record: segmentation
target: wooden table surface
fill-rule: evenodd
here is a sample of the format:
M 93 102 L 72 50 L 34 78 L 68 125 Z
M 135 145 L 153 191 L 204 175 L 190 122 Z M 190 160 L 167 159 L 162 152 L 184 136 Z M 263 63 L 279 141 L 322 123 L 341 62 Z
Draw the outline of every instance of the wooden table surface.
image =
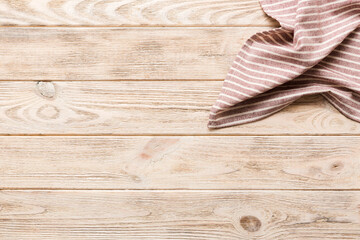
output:
M 264 15 L 256 0 L 0 0 L 0 240 L 105 239 L 140 239 L 225 240 L 248 239 L 285 240 L 306 239 L 360 239 L 360 125 L 344 117 L 320 96 L 305 97 L 275 115 L 258 122 L 209 132 L 206 126 L 210 108 L 219 94 L 223 80 L 234 58 L 246 39 L 257 32 L 277 27 L 277 23 Z

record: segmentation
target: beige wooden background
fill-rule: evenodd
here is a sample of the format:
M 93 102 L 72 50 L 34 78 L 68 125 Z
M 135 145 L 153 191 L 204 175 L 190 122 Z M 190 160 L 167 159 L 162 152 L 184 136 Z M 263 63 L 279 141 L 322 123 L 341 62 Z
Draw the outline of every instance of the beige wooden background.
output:
M 242 239 L 289 240 L 298 239 L 360 239 L 360 125 L 342 116 L 320 96 L 312 96 L 303 98 L 279 113 L 259 122 L 210 132 L 206 126 L 210 108 L 218 96 L 222 82 L 233 59 L 246 39 L 256 32 L 276 27 L 277 23 L 265 16 L 256 0 L 0 0 L 0 164 L 0 240 L 97 239 L 205 239 L 229 240 Z

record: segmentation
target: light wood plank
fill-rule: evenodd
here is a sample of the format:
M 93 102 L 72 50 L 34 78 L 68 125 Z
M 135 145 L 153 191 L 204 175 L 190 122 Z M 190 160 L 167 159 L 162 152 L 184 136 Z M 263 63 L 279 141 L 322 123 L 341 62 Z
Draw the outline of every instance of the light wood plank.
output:
M 0 215 L 0 237 L 5 240 L 12 239 L 36 239 L 40 240 L 65 239 L 179 239 L 188 240 L 192 239 L 221 240 L 253 239 L 270 240 L 307 239 L 360 239 L 359 209 L 360 199 L 360 192 L 317 192 L 261 191 L 247 192 L 235 191 L 213 192 L 183 192 L 161 192 L 133 191 L 127 192 L 109 191 L 14 191 L 3 191 L 0 195 L 1 210 Z
M 102 189 L 360 189 L 360 137 L 262 137 L 233 137 L 229 136 L 217 137 L 140 137 L 0 137 L 0 188 L 8 188 Z
M 146 28 L 58 28 L 0 28 L 0 79 L 7 80 L 101 80 L 138 79 L 224 79 L 230 65 L 243 44 L 251 35 L 266 28 Z
M 210 109 L 219 95 L 222 83 L 218 81 L 98 81 L 72 82 L 67 81 L 49 82 L 35 82 L 25 81 L 21 82 L 4 81 L 0 83 L 0 134 L 143 134 L 187 134 L 215 135 L 230 134 L 252 135 L 256 134 L 277 135 L 299 134 L 303 135 L 326 134 L 360 134 L 360 125 L 354 121 L 348 119 L 341 114 L 320 96 L 310 96 L 299 100 L 279 113 L 260 121 L 235 127 L 212 131 L 207 129 L 207 123 Z
M 276 22 L 265 16 L 257 0 L 241 0 L 237 1 L 229 0 L 155 0 L 151 1 L 147 0 L 113 0 L 109 1 L 103 0 L 43 0 L 39 1 L 19 0 L 0 0 L 0 24 L 21 26 L 28 25 L 40 25 L 51 26 L 55 25 L 90 26 L 107 25 L 120 26 L 124 25 L 131 26 L 188 26 L 205 25 L 210 26 L 227 25 L 250 26 L 276 26 Z

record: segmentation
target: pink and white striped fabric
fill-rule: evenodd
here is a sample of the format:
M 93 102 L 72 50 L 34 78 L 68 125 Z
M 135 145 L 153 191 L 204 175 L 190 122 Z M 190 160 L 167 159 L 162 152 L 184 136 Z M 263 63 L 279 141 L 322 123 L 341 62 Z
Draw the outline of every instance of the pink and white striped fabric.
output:
M 320 93 L 336 108 L 347 117 L 360 122 L 360 0 L 259 0 L 266 14 L 280 22 L 280 28 L 258 33 L 248 39 L 234 61 L 224 82 L 222 90 L 218 99 L 211 110 L 208 128 L 218 128 L 231 126 L 259 120 L 279 111 L 304 95 Z

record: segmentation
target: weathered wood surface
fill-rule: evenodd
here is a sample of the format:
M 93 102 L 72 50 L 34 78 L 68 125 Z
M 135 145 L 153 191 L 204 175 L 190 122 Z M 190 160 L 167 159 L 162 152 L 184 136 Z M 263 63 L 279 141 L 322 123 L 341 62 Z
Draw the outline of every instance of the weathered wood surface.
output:
M 206 137 L 197 136 L 181 137 L 91 137 L 27 137 L 0 137 L 0 188 L 11 188 L 100 189 L 360 189 L 360 137 L 320 137 L 242 137 L 238 136 Z
M 0 136 L 0 190 L 0 208 L 0 239 L 8 240 L 97 239 L 183 239 L 223 240 L 248 239 L 280 240 L 297 239 L 360 239 L 360 135 L 360 125 L 344 117 L 320 96 L 310 96 L 301 99 L 281 112 L 262 121 L 211 132 L 206 127 L 209 110 L 219 94 L 221 83 L 239 49 L 252 34 L 278 26 L 276 22 L 265 16 L 256 0 L 150 0 L 0 0 Z M 280 136 L 255 136 L 251 135 L 284 135 Z M 21 136 L 29 134 L 46 136 Z
M 12 81 L 0 81 L 0 134 L 95 134 L 134 134 L 139 135 L 143 134 L 212 135 L 226 134 L 255 135 L 287 135 L 296 134 L 303 135 L 326 134 L 360 134 L 360 125 L 341 114 L 320 96 L 310 96 L 301 99 L 277 114 L 260 121 L 235 127 L 212 131 L 207 130 L 207 124 L 210 108 L 217 98 L 221 88 L 222 82 L 218 81 L 97 81 L 75 82 L 64 81 L 52 82 Z
M 65 239 L 176 239 L 232 240 L 245 239 L 277 240 L 300 239 L 360 239 L 360 223 L 359 216 L 360 192 L 338 192 L 258 191 L 225 191 L 221 192 L 207 191 L 178 191 L 172 192 L 160 191 L 18 191 L 3 191 L 0 195 L 0 239 L 36 239 L 40 240 Z
M 17 26 L 32 25 L 38 25 L 51 26 L 55 25 L 90 26 L 108 25 L 119 26 L 207 26 L 276 26 L 276 22 L 265 16 L 257 0 L 240 0 L 236 1 L 230 0 L 152 0 L 130 0 L 126 1 L 120 0 L 114 0 L 110 1 L 102 0 L 26 0 L 0 0 L 0 25 L 13 25 Z
M 0 28 L 0 79 L 7 80 L 110 80 L 133 79 L 224 79 L 230 65 L 246 39 L 255 33 L 269 28 L 239 28 L 235 27 L 217 28 L 204 28 L 200 27 L 188 28 L 68 28 L 22 28 L 6 28 Z

